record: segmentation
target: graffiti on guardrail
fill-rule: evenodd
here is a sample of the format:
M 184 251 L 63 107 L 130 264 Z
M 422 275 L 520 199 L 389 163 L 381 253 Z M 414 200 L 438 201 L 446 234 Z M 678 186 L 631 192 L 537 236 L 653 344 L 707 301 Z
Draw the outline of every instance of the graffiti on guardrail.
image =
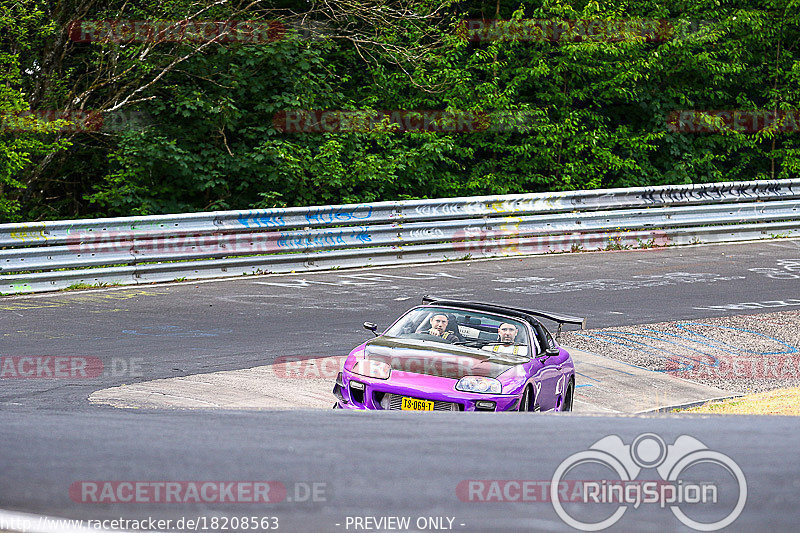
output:
M 122 232 L 79 232 L 68 235 L 67 244 L 71 251 L 81 253 L 127 253 L 144 256 L 157 253 L 170 254 L 205 254 L 238 255 L 252 253 L 273 253 L 287 250 L 301 251 L 340 246 L 361 246 L 375 243 L 370 226 L 350 226 L 325 230 L 215 234 L 172 236 L 140 231 Z M 507 253 L 529 254 L 600 249 L 610 250 L 617 249 L 661 247 L 671 243 L 668 235 L 662 231 L 620 231 L 593 233 L 574 233 L 562 235 L 520 236 L 519 221 L 511 219 L 494 231 L 481 228 L 463 228 L 449 234 L 440 228 L 410 229 L 405 238 L 412 240 L 451 240 L 456 253 L 482 254 Z
M 566 197 L 561 193 L 533 198 L 509 198 L 501 200 L 480 200 L 468 202 L 461 200 L 449 203 L 427 204 L 418 205 L 413 209 L 416 215 L 422 217 L 436 217 L 440 216 L 451 217 L 458 215 L 462 216 L 494 214 L 522 213 L 527 212 L 533 213 L 537 211 L 570 210 L 575 204 L 574 200 Z
M 369 204 L 361 204 L 356 206 L 329 206 L 308 208 L 304 213 L 298 215 L 297 226 L 307 225 L 345 224 L 352 221 L 369 220 L 373 214 L 373 206 Z M 277 210 L 243 213 L 237 219 L 238 223 L 248 228 L 267 228 L 288 226 L 286 219 L 289 215 L 288 210 L 276 209 Z
M 278 248 L 288 248 L 293 250 L 316 249 L 314 248 L 339 245 L 355 245 L 368 243 L 372 241 L 368 226 L 363 226 L 339 230 L 332 230 L 316 233 L 295 233 L 291 235 L 281 234 L 277 241 Z
M 236 222 L 248 228 L 277 227 L 285 226 L 286 224 L 283 218 L 283 210 L 278 210 L 264 213 L 254 214 L 249 213 L 240 215 Z
M 232 254 L 236 253 L 276 251 L 280 248 L 278 244 L 280 233 L 240 234 L 215 234 L 172 236 L 160 236 L 151 232 L 135 231 L 90 231 L 70 234 L 67 239 L 67 245 L 70 250 L 77 253 L 110 253 L 117 252 L 144 255 L 154 253 L 174 254 L 211 253 Z
M 12 232 L 9 234 L 11 239 L 20 241 L 24 243 L 31 241 L 46 240 L 47 237 L 42 229 L 37 231 L 30 231 Z
M 645 202 L 655 204 L 664 204 L 706 201 L 710 202 L 728 199 L 734 201 L 780 196 L 793 197 L 798 195 L 791 185 L 781 182 L 766 181 L 753 183 L 724 183 L 693 186 L 689 188 L 681 187 L 660 187 L 646 188 L 636 194 Z
M 305 216 L 307 222 L 312 224 L 327 223 L 348 222 L 354 220 L 365 220 L 371 218 L 373 211 L 373 206 L 368 204 L 363 204 L 355 207 L 339 208 L 341 207 L 329 207 L 313 208 L 308 210 Z
M 411 261 L 511 255 L 659 247 L 674 244 L 735 241 L 744 238 L 774 238 L 796 235 L 800 217 L 789 200 L 800 198 L 799 179 L 545 193 L 269 209 L 83 221 L 60 221 L 2 225 L 0 232 L 5 279 L 3 291 L 14 293 L 54 290 L 68 287 L 84 268 L 111 266 L 118 271 L 98 281 L 132 283 L 146 272 L 148 276 L 200 277 L 217 273 L 227 257 L 335 250 L 348 266 L 371 264 L 379 254 L 381 264 L 402 264 Z M 300 254 L 280 260 L 282 268 L 302 270 L 321 267 Z M 792 280 L 797 274 L 788 267 L 760 267 L 758 274 Z M 188 270 L 174 264 L 158 266 L 157 261 L 216 258 L 214 262 L 193 261 Z M 366 247 L 374 247 L 374 254 L 364 254 Z M 677 211 L 672 205 L 692 206 Z M 754 222 L 767 222 L 769 227 L 757 226 Z M 257 264 L 252 273 L 265 271 Z M 132 265 L 119 271 L 118 264 Z M 275 258 L 265 258 L 265 266 Z M 137 265 L 148 262 L 146 269 Z M 657 206 L 664 209 L 642 209 Z
M 364 226 L 351 227 L 313 232 L 280 232 L 244 233 L 165 236 L 142 231 L 122 232 L 111 231 L 105 232 L 82 232 L 70 234 L 67 239 L 68 249 L 78 253 L 110 253 L 117 252 L 145 256 L 155 254 L 205 254 L 238 255 L 256 253 L 273 253 L 287 250 L 298 251 L 343 245 L 363 245 L 372 241 L 369 227 Z
M 668 235 L 662 230 L 639 231 L 617 231 L 590 233 L 575 232 L 571 234 L 520 236 L 518 227 L 513 224 L 498 230 L 485 230 L 481 228 L 466 228 L 457 231 L 454 237 L 454 249 L 459 253 L 480 254 L 506 253 L 535 254 L 569 251 L 608 250 L 635 248 L 650 248 L 667 246 L 672 241 Z
M 440 239 L 445 237 L 445 233 L 442 229 L 438 228 L 427 228 L 423 229 L 414 229 L 408 231 L 408 239 L 418 239 L 435 238 Z
M 437 216 L 460 215 L 466 213 L 468 204 L 450 204 L 445 203 L 441 204 L 427 204 L 416 206 L 414 211 L 417 215 L 426 217 L 433 216 Z

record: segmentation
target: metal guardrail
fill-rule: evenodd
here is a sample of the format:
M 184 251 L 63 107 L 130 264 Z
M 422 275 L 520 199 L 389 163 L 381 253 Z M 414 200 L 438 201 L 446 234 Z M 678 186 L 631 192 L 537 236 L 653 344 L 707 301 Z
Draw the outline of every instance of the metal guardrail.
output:
M 73 285 L 119 285 L 268 273 L 558 252 L 737 241 L 782 236 L 800 236 L 800 180 L 779 180 L 475 197 L 327 206 L 11 224 L 0 224 L 0 294 L 59 290 Z

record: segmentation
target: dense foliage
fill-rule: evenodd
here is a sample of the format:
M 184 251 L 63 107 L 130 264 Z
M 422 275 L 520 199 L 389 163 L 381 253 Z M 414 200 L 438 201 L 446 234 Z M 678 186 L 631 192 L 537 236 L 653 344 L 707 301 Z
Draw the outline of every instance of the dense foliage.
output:
M 347 3 L 292 1 L 242 4 L 170 0 L 130 6 L 127 2 L 0 0 L 0 207 L 1 221 L 111 216 L 419 198 L 795 177 L 800 173 L 800 125 L 742 129 L 705 117 L 711 127 L 696 131 L 675 131 L 668 122 L 681 110 L 783 110 L 790 121 L 800 106 L 800 0 L 643 0 L 608 3 L 562 0 L 446 2 L 418 0 Z M 286 31 L 264 42 L 80 42 L 69 37 L 74 20 L 185 20 L 279 20 Z M 390 127 L 344 131 L 283 131 L 275 117 L 292 110 L 448 110 L 455 115 L 471 112 L 496 122 L 473 131 L 394 131 Z M 591 21 L 663 22 L 659 39 L 605 33 L 577 39 L 529 33 L 527 38 L 478 38 L 465 32 L 465 19 L 499 19 L 523 21 Z M 104 117 L 102 129 L 80 128 L 42 118 L 42 110 L 96 111 Z M 496 127 L 497 116 L 510 118 L 505 127 Z

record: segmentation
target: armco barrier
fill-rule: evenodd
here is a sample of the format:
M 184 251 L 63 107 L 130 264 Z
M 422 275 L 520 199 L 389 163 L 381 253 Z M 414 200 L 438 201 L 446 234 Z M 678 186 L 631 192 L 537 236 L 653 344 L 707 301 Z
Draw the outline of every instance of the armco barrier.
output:
M 586 250 L 675 245 L 708 242 L 731 242 L 779 236 L 800 236 L 800 180 L 780 180 L 458 198 L 328 206 L 12 224 L 0 224 L 0 291 L 4 294 L 56 290 L 75 285 L 130 284 L 308 270 Z

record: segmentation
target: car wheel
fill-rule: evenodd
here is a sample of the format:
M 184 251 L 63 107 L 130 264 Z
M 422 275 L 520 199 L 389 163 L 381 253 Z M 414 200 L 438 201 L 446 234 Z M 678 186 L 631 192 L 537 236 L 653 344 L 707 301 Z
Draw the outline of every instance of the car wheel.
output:
M 522 412 L 528 412 L 534 410 L 534 398 L 533 391 L 531 386 L 526 386 L 523 396 L 520 402 L 519 411 Z
M 574 381 L 570 379 L 566 392 L 565 392 L 560 411 L 565 412 L 571 412 L 573 407 L 574 387 Z

